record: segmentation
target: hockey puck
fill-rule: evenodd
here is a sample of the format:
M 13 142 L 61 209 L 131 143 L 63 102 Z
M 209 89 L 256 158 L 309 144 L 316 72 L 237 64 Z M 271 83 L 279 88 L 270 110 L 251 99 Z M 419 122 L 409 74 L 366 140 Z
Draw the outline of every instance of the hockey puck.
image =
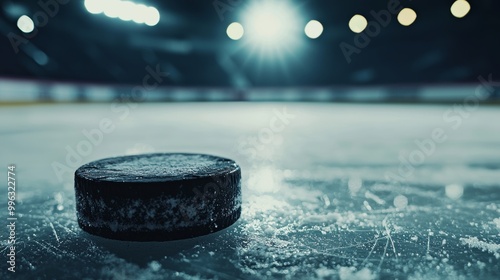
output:
M 109 158 L 96 161 L 86 164 L 77 169 L 75 173 L 75 195 L 78 225 L 88 233 L 111 239 L 138 241 L 163 241 L 196 237 L 218 231 L 232 225 L 241 215 L 241 169 L 233 160 L 209 155 L 172 153 L 159 153 Z

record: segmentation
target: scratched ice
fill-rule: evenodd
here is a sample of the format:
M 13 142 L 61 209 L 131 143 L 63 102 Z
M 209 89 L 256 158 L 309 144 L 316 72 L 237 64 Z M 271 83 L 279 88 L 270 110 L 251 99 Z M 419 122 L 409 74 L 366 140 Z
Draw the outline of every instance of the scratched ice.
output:
M 366 146 L 379 144 L 353 135 L 348 137 L 357 141 L 345 142 L 345 132 L 360 124 L 341 107 L 336 110 L 327 110 L 320 106 L 300 106 L 290 107 L 298 116 L 294 127 L 283 133 L 284 142 L 275 148 L 278 152 L 274 159 L 247 160 L 238 154 L 223 154 L 224 147 L 210 149 L 237 160 L 242 164 L 244 195 L 243 216 L 235 225 L 219 233 L 189 240 L 159 243 L 141 243 L 113 241 L 91 236 L 81 231 L 76 222 L 71 175 L 58 183 L 37 173 L 37 160 L 46 165 L 64 156 L 64 146 L 45 150 L 41 147 L 29 148 L 40 152 L 23 158 L 19 151 L 1 151 L 9 160 L 19 154 L 19 203 L 18 250 L 17 277 L 33 279 L 59 278 L 120 279 L 232 279 L 239 278 L 262 279 L 266 278 L 371 279 L 389 278 L 412 279 L 498 279 L 500 275 L 500 164 L 499 132 L 482 135 L 480 130 L 491 131 L 491 122 L 460 131 L 464 142 L 449 146 L 419 167 L 400 185 L 384 178 L 385 171 L 397 171 L 398 164 L 385 161 L 385 154 L 370 153 L 370 158 L 361 159 L 357 156 L 368 154 Z M 195 108 L 213 116 L 213 133 L 230 136 L 254 135 L 260 126 L 227 127 L 214 125 L 225 120 L 217 105 Z M 141 139 L 114 140 L 121 139 L 120 131 L 106 139 L 113 143 L 112 152 L 96 147 L 94 159 L 125 151 Z M 196 146 L 199 137 L 184 137 L 182 144 L 178 139 L 164 145 L 161 139 L 147 142 L 157 151 Z M 331 130 L 309 124 L 323 120 L 334 120 L 341 116 L 352 123 L 334 126 Z M 23 137 L 21 120 L 16 132 L 5 130 L 5 143 L 15 143 Z M 135 113 L 138 120 L 152 118 L 162 108 L 151 106 Z M 412 108 L 407 114 L 426 116 L 444 108 Z M 459 162 L 447 161 L 453 152 L 467 147 L 472 149 Z M 253 107 L 241 106 L 230 113 L 245 118 L 253 113 Z M 385 117 L 386 108 L 371 107 L 374 120 Z M 166 112 L 189 119 L 189 110 L 183 111 L 172 107 Z M 152 129 L 137 122 L 128 126 L 146 134 Z M 35 132 L 37 139 L 50 138 L 49 133 L 61 133 L 55 130 Z M 0 232 L 3 248 L 1 255 L 6 255 L 6 230 Z M 66 137 L 60 145 L 76 143 L 71 137 Z M 480 142 L 488 148 L 488 153 L 472 144 Z M 183 125 L 186 131 L 198 127 L 187 122 Z M 323 135 L 318 142 L 312 143 L 312 135 Z M 391 137 L 402 139 L 409 129 Z M 60 157 L 51 156 L 50 151 L 60 151 Z M 0 278 L 7 274 L 4 262 Z M 351 106 L 352 115 L 361 108 Z M 328 144 L 337 136 L 336 146 Z M 428 121 L 431 128 L 436 124 L 424 118 L 422 122 Z M 498 116 L 500 112 L 486 112 Z M 5 210 L 0 217 L 5 221 Z M 289 152 L 280 156 L 280 150 Z M 388 148 L 381 143 L 379 149 Z M 310 138 L 301 138 L 306 133 Z M 333 152 L 324 152 L 329 147 Z

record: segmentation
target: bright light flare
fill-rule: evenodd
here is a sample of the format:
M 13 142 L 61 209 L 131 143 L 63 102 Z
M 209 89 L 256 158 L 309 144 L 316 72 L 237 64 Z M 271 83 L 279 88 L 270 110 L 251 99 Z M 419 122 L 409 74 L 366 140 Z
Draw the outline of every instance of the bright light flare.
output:
M 154 26 L 158 24 L 160 20 L 160 15 L 159 11 L 155 8 L 153 7 L 149 7 L 148 9 L 149 11 L 148 16 L 145 21 L 145 24 L 149 26 Z
M 226 32 L 229 38 L 233 40 L 239 40 L 243 37 L 244 33 L 244 29 L 242 25 L 241 24 L 237 22 L 234 22 L 230 24 L 227 29 Z
M 319 37 L 320 37 L 323 32 L 323 26 L 319 21 L 315 20 L 310 20 L 305 27 L 304 31 L 307 37 L 312 38 L 310 39 L 315 39 Z
M 275 193 L 279 191 L 282 186 L 282 176 L 280 172 L 271 166 L 264 166 L 264 167 L 254 170 L 251 175 L 248 179 L 248 187 L 250 190 L 262 193 Z
M 416 21 L 417 16 L 416 12 L 412 9 L 408 8 L 405 8 L 401 10 L 397 17 L 398 20 L 401 25 L 405 26 L 409 26 L 414 23 L 415 19 Z
M 454 200 L 456 200 L 460 199 L 463 195 L 464 191 L 464 187 L 462 185 L 456 184 L 450 184 L 452 185 L 447 185 L 445 188 L 445 192 L 446 196 Z
M 353 16 L 349 22 L 349 27 L 353 33 L 360 33 L 364 31 L 368 24 L 368 22 L 364 16 L 357 14 Z
M 145 24 L 149 26 L 154 26 L 158 24 L 160 20 L 160 12 L 154 7 L 147 6 L 142 4 L 138 4 L 131 1 L 113 0 L 85 0 L 84 5 L 88 12 L 94 14 L 103 14 L 111 18 L 118 18 L 124 21 L 133 21 L 139 24 Z
M 454 2 L 451 7 L 451 11 L 452 15 L 458 18 L 462 18 L 466 15 L 468 14 L 471 9 L 471 7 L 469 3 L 467 1 L 463 0 L 458 0 Z
M 119 15 L 119 18 L 124 21 L 130 21 L 133 19 L 136 12 L 136 6 L 138 6 L 134 3 L 129 1 L 120 1 L 119 11 L 120 10 L 121 11 Z
M 243 23 L 249 42 L 259 47 L 269 49 L 276 49 L 284 46 L 288 46 L 300 37 L 299 33 L 302 28 L 300 27 L 299 16 L 295 10 L 290 5 L 287 1 L 254 1 L 244 12 Z
M 85 0 L 84 3 L 85 7 L 87 10 L 89 12 L 93 14 L 99 14 L 104 12 L 104 8 L 105 6 L 103 4 L 104 1 L 100 0 Z
M 17 26 L 22 32 L 27 33 L 31 33 L 34 29 L 35 26 L 33 20 L 29 17 L 25 15 L 23 15 L 18 19 L 17 24 Z
M 103 5 L 103 11 L 105 15 L 111 18 L 118 18 L 121 13 L 123 13 L 123 10 L 120 8 L 122 7 L 121 2 L 123 1 L 117 0 L 108 0 L 104 1 L 101 1 L 101 5 Z
M 142 4 L 138 4 L 135 8 L 136 10 L 133 16 L 132 20 L 137 23 L 140 24 L 145 23 L 147 19 L 149 11 L 147 6 Z

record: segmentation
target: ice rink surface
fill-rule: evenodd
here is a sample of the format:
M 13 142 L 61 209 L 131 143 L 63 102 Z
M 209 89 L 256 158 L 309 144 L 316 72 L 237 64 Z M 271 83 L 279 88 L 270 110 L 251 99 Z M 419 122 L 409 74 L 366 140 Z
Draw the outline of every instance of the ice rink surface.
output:
M 7 271 L 8 229 L 3 225 L 1 232 L 1 279 L 258 279 L 273 278 L 308 279 L 500 279 L 500 109 L 492 106 L 465 109 L 452 105 L 365 105 L 294 103 L 182 103 L 184 104 L 44 105 L 0 107 L 0 178 L 4 187 L 0 218 L 7 225 L 7 165 L 16 164 L 17 218 L 16 273 Z M 178 152 L 209 153 L 234 159 L 242 166 L 243 214 L 235 225 L 218 233 L 188 240 L 158 243 L 121 242 L 95 237 L 81 231 L 76 221 L 72 172 L 81 164 L 106 157 L 148 152 Z

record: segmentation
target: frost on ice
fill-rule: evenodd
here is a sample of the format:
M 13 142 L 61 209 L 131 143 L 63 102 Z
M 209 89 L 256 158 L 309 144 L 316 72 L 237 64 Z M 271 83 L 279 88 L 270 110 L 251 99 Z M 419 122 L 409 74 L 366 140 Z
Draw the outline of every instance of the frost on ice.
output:
M 341 176 L 330 170 L 307 171 L 295 170 L 276 170 L 269 166 L 259 173 L 265 177 L 243 178 L 243 215 L 234 226 L 218 233 L 193 239 L 159 243 L 143 243 L 114 241 L 88 235 L 77 226 L 70 186 L 64 192 L 54 191 L 47 199 L 39 195 L 19 195 L 23 211 L 20 216 L 21 221 L 19 267 L 27 277 L 41 275 L 82 277 L 116 279 L 163 279 L 167 278 L 188 279 L 282 278 L 295 279 L 378 279 L 389 278 L 412 279 L 450 279 L 469 278 L 494 279 L 500 269 L 500 235 L 499 208 L 500 194 L 497 187 L 486 184 L 435 184 L 399 186 L 378 179 L 363 179 L 356 175 Z

